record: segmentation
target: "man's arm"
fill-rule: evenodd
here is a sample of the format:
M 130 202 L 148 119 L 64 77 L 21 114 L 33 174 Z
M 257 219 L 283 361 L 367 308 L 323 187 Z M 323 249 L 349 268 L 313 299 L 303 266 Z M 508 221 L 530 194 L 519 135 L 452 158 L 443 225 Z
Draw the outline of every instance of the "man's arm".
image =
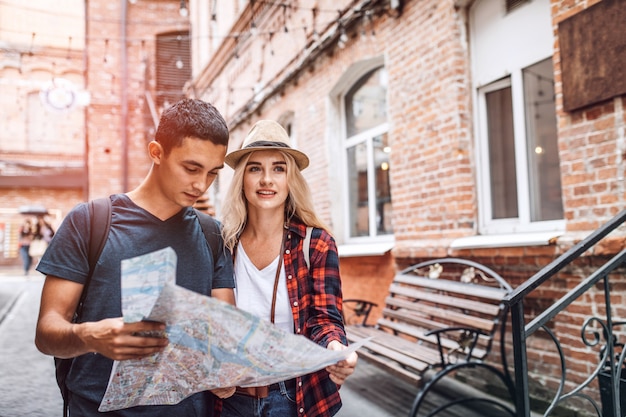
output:
M 235 305 L 235 301 L 234 290 L 231 288 L 216 288 L 218 289 L 213 289 L 211 293 L 211 296 L 222 301 L 224 301 L 232 305 Z
M 47 276 L 43 287 L 39 315 L 36 329 L 35 344 L 42 353 L 62 358 L 69 358 L 92 352 L 96 352 L 115 360 L 120 360 L 140 358 L 162 350 L 168 343 L 167 338 L 136 336 L 139 332 L 162 331 L 166 328 L 164 324 L 151 322 L 125 323 L 121 317 L 101 320 L 97 322 L 72 323 L 72 318 L 78 304 L 84 285 L 53 276 Z

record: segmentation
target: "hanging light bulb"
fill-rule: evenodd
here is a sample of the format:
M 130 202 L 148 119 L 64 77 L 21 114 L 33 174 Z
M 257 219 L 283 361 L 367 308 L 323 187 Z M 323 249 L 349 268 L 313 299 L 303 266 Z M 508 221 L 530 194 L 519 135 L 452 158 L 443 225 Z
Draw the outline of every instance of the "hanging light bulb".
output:
M 346 45 L 349 39 L 345 32 L 346 31 L 342 28 L 340 36 L 337 44 L 340 49 L 343 49 Z
M 175 64 L 177 69 L 181 69 L 185 66 L 184 65 L 183 61 L 179 58 L 177 59 Z
M 180 5 L 179 12 L 182 17 L 187 17 L 189 14 L 188 8 L 187 7 L 186 0 L 181 0 L 180 3 Z

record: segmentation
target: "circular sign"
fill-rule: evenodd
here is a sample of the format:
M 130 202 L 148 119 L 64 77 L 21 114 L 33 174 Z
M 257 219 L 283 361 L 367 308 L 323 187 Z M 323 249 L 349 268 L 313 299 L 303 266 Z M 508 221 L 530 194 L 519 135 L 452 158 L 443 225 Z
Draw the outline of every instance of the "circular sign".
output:
M 60 78 L 55 78 L 40 91 L 40 97 L 44 105 L 54 110 L 63 111 L 72 109 L 76 103 L 77 94 L 73 83 L 66 79 Z

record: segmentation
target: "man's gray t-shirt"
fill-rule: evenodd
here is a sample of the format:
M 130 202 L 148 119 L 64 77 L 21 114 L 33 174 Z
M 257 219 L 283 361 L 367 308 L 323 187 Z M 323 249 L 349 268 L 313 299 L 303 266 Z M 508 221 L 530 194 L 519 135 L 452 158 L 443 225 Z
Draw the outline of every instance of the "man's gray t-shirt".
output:
M 93 321 L 122 316 L 121 301 L 121 261 L 168 247 L 172 248 L 177 256 L 176 284 L 204 295 L 210 295 L 213 288 L 234 288 L 231 256 L 220 244 L 220 253 L 216 256 L 217 264 L 214 268 L 212 255 L 193 207 L 185 208 L 167 220 L 162 221 L 135 204 L 124 194 L 112 195 L 112 219 L 108 237 L 87 289 L 80 322 Z M 39 272 L 84 284 L 89 271 L 88 256 L 90 225 L 88 206 L 84 203 L 78 205 L 67 215 L 37 267 Z M 99 354 L 86 354 L 76 358 L 67 380 L 70 392 L 98 405 L 106 389 L 113 361 Z M 143 415 L 141 408 L 149 416 L 161 415 L 158 410 L 163 408 L 163 415 L 193 415 L 201 411 L 210 417 L 211 411 L 203 409 L 197 394 L 174 406 L 136 407 L 126 410 L 129 416 Z

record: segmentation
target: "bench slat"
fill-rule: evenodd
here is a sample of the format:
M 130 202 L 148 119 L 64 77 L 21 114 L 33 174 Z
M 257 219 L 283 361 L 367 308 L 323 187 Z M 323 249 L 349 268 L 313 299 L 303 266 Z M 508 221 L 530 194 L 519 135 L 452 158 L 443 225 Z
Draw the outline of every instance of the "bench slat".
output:
M 387 305 L 402 308 L 415 313 L 413 316 L 406 314 L 407 320 L 409 320 L 417 314 L 428 317 L 441 319 L 462 325 L 483 330 L 487 332 L 491 332 L 495 325 L 494 321 L 495 317 L 489 320 L 484 318 L 464 314 L 460 312 L 428 305 L 426 303 L 414 302 L 393 297 L 387 297 L 386 301 Z
M 400 310 L 390 310 L 377 322 L 377 326 L 388 327 L 394 327 L 394 325 L 401 324 L 405 325 L 407 329 L 413 329 L 414 334 L 424 334 L 428 331 L 442 329 L 451 326 L 444 326 L 443 324 L 426 320 L 411 320 L 403 315 L 399 315 L 400 319 L 398 321 L 394 313 Z M 491 337 L 483 335 L 479 335 L 478 346 L 486 346 L 490 343 Z M 430 342 L 436 340 L 436 336 L 423 336 L 422 340 Z M 427 323 L 427 326 L 422 326 L 423 321 Z M 442 335 L 445 340 L 446 336 Z M 444 343 L 444 347 L 448 347 Z
M 422 385 L 422 376 L 416 373 L 407 370 L 403 368 L 396 363 L 392 361 L 387 360 L 383 357 L 370 353 L 367 351 L 359 351 L 359 357 L 374 363 L 393 375 L 419 387 Z
M 359 352 L 359 356 L 363 351 L 368 351 L 370 355 L 375 354 L 382 361 L 394 361 L 401 365 L 403 369 L 421 375 L 430 367 L 429 363 L 433 363 L 430 357 L 428 362 L 415 358 L 421 353 L 425 353 L 425 351 L 413 350 L 405 350 L 401 352 L 396 349 L 396 344 L 392 349 L 387 345 L 377 343 L 377 340 L 386 341 L 381 335 L 382 331 L 378 331 L 378 336 L 375 332 L 367 336 L 373 336 L 377 338 L 367 343 L 367 349 L 363 349 Z M 355 342 L 364 338 L 352 331 L 348 339 Z M 398 338 L 387 333 L 386 336 L 390 336 L 393 338 Z M 439 363 L 439 359 L 435 359 L 434 363 Z
M 404 310 L 398 309 L 385 308 L 382 313 L 384 314 L 379 321 L 387 319 L 395 319 L 400 321 L 409 323 L 412 325 L 425 329 L 433 330 L 442 328 L 444 325 L 429 319 L 426 317 L 422 317 L 416 314 L 409 316 Z
M 371 337 L 375 337 L 367 345 L 368 349 L 373 350 L 377 349 L 371 345 L 375 344 L 400 353 L 401 357 L 394 356 L 395 359 L 402 363 L 402 356 L 408 356 L 426 364 L 434 364 L 440 362 L 439 351 L 428 345 L 419 344 L 415 342 L 374 327 L 365 327 L 355 326 L 350 329 L 348 338 L 355 336 L 362 338 Z
M 435 336 L 425 336 L 424 332 L 412 326 L 401 323 L 380 319 L 379 325 L 389 329 L 398 331 L 399 332 L 426 342 L 431 343 L 435 346 L 437 345 L 437 340 Z M 489 339 L 485 337 L 479 337 L 476 347 L 474 349 L 472 356 L 476 358 L 481 359 L 485 357 L 487 353 L 486 349 L 484 348 L 489 341 Z M 441 339 L 441 345 L 448 350 L 454 350 L 459 347 L 459 343 L 452 339 L 442 336 Z
M 501 310 L 500 306 L 468 299 L 456 297 L 423 291 L 414 288 L 396 284 L 392 284 L 390 287 L 390 294 L 404 296 L 416 300 L 424 300 L 439 304 L 477 312 L 492 316 L 496 316 Z
M 483 286 L 475 284 L 469 284 L 451 281 L 444 279 L 433 279 L 417 276 L 397 274 L 394 279 L 394 283 L 402 283 L 419 287 L 434 289 L 488 299 L 495 300 L 501 300 L 507 293 L 507 291 L 497 288 Z

